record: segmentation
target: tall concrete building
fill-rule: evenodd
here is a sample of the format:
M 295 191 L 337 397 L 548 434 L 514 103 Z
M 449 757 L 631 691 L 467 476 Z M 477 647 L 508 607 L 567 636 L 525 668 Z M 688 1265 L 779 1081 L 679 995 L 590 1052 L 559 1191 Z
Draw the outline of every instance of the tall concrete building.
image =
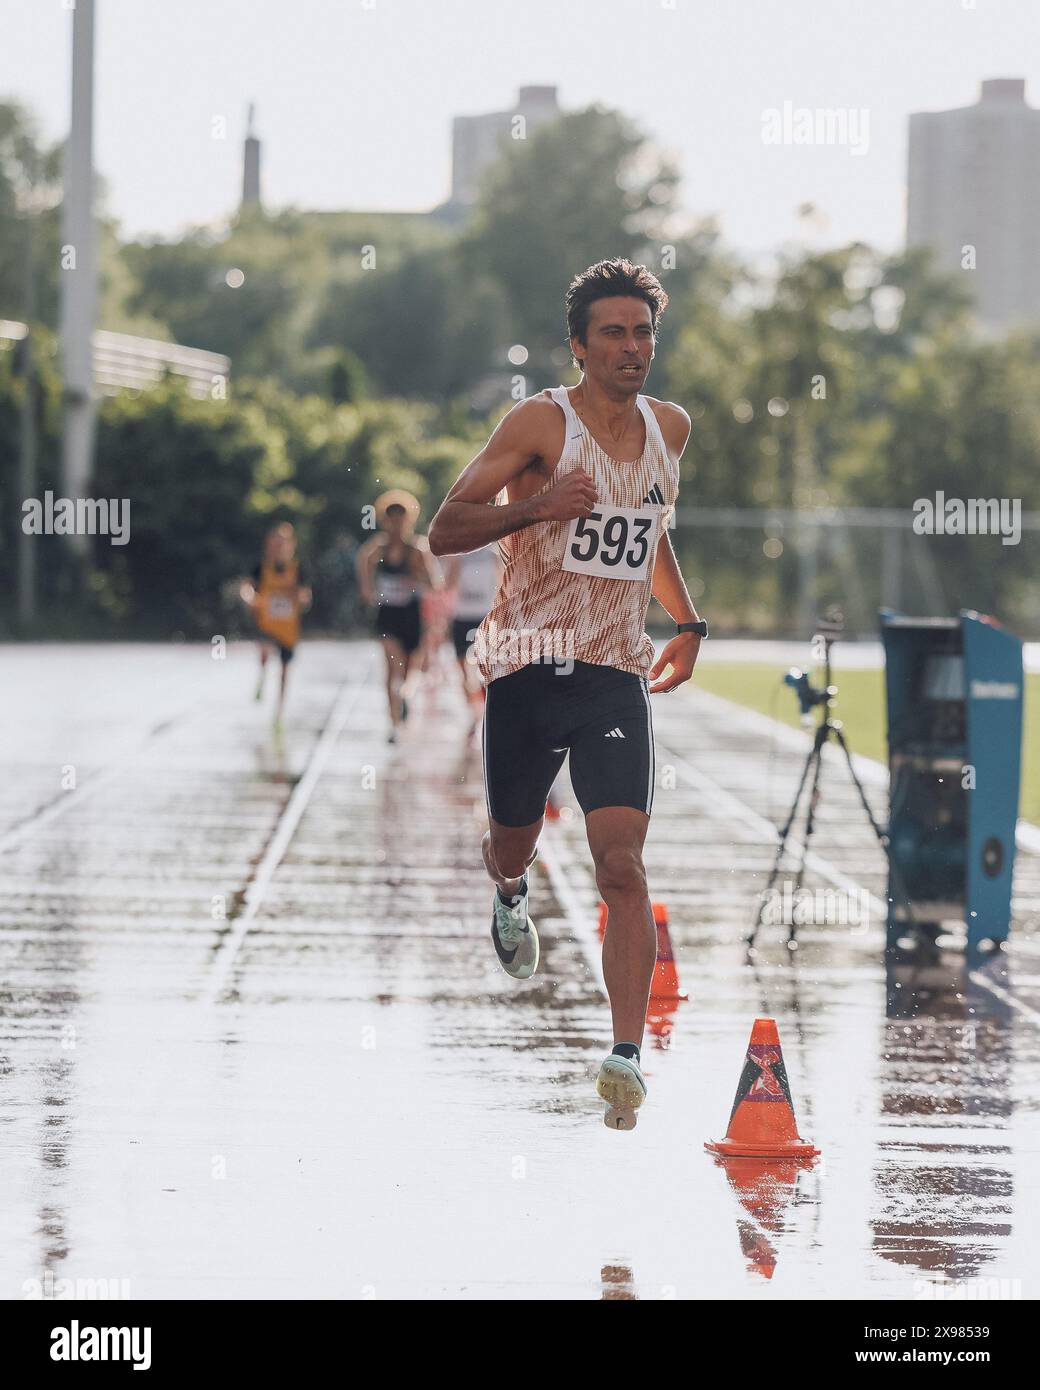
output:
M 983 81 L 980 100 L 974 106 L 943 112 L 910 115 L 907 245 L 930 245 L 936 250 L 936 266 L 965 278 L 974 293 L 977 318 L 985 330 L 998 333 L 1020 325 L 1040 324 L 1040 111 L 1027 105 L 1023 79 L 996 79 Z M 965 268 L 974 256 L 974 268 Z
M 466 219 L 476 200 L 482 174 L 515 139 L 528 138 L 537 129 L 561 115 L 556 86 L 531 85 L 519 88 L 516 106 L 511 110 L 475 116 L 457 116 L 453 122 L 451 195 L 447 201 L 428 211 L 419 213 L 326 213 L 308 214 L 327 221 L 339 217 L 367 219 L 380 218 L 401 223 L 428 220 L 440 225 L 448 234 Z M 243 145 L 241 209 L 261 207 L 260 175 L 261 143 L 253 132 L 255 106 L 250 103 L 247 132 Z
M 481 175 L 513 138 L 523 138 L 513 133 L 521 131 L 529 137 L 537 128 L 561 115 L 556 86 L 524 86 L 519 89 L 516 107 L 512 110 L 481 115 L 455 117 L 453 123 L 453 159 L 451 196 L 446 208 L 460 214 L 472 206 L 476 199 Z
M 255 105 L 250 103 L 248 110 L 248 123 L 243 152 L 243 175 L 242 208 L 250 207 L 259 208 L 261 204 L 260 187 L 260 141 L 254 134 L 253 126 L 255 111 Z

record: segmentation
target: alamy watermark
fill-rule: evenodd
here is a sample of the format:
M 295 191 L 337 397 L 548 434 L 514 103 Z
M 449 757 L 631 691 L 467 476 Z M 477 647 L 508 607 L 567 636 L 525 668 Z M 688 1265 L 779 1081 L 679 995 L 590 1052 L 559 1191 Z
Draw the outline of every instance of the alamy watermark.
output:
M 27 1300 L 93 1300 L 102 1301 L 131 1299 L 131 1282 L 129 1278 L 56 1278 L 52 1270 L 46 1269 L 41 1277 L 25 1279 L 22 1284 L 23 1297 Z
M 1020 1279 L 998 1278 L 980 1278 L 965 1280 L 950 1279 L 940 1270 L 926 1278 L 914 1280 L 914 1299 L 924 1301 L 1005 1301 L 1022 1299 L 1022 1283 Z
M 947 498 L 944 492 L 936 491 L 934 498 L 918 498 L 913 502 L 914 518 L 911 529 L 919 535 L 1001 535 L 1003 545 L 1017 545 L 1021 538 L 1021 514 L 1022 506 L 1020 498 Z
M 486 667 L 517 664 L 524 666 L 537 662 L 557 664 L 558 674 L 570 674 L 574 669 L 576 644 L 574 629 L 535 628 L 519 630 L 500 626 L 492 620 L 488 620 L 486 631 L 482 623 L 476 630 L 466 658 L 471 662 Z
M 42 498 L 27 498 L 22 503 L 22 531 L 28 535 L 109 535 L 111 545 L 126 545 L 130 537 L 130 499 L 57 498 L 49 489 Z
M 849 891 L 833 888 L 817 888 L 797 887 L 787 879 L 781 888 L 773 888 L 764 894 L 761 922 L 765 925 L 801 926 L 805 925 L 848 926 L 853 935 L 864 934 L 869 926 L 871 897 L 867 889 Z
M 851 154 L 859 156 L 868 153 L 870 136 L 870 113 L 868 108 L 813 108 L 797 107 L 789 100 L 780 108 L 768 108 L 762 111 L 761 141 L 767 145 L 802 145 L 847 146 Z

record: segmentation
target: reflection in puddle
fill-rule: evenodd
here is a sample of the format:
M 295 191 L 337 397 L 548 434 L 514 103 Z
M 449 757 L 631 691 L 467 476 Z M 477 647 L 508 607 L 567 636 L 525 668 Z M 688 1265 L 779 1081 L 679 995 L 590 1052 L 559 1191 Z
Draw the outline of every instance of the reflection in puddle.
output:
M 625 1265 L 604 1265 L 601 1270 L 602 1296 L 601 1301 L 614 1300 L 624 1300 L 635 1301 L 639 1298 L 635 1291 L 632 1270 Z
M 1008 1131 L 1013 1112 L 1012 1013 L 1008 1004 L 979 981 L 988 979 L 1002 992 L 1009 989 L 1007 958 L 1003 953 L 977 972 L 967 970 L 962 956 L 949 953 L 921 964 L 890 964 L 887 971 L 887 1014 L 882 1051 L 881 1108 L 885 1138 L 879 1146 L 885 1156 L 873 1174 L 879 1209 L 872 1223 L 875 1249 L 886 1260 L 952 1279 L 971 1279 L 995 1259 L 1011 1231 L 1014 1185 L 1010 1162 L 1000 1162 L 1000 1155 L 1011 1156 Z
M 731 1189 L 750 1220 L 736 1219 L 741 1248 L 749 1271 L 767 1279 L 772 1277 L 778 1261 L 778 1252 L 771 1238 L 783 1235 L 787 1228 L 787 1210 L 798 1197 L 798 1173 L 810 1171 L 816 1162 L 814 1158 L 781 1161 L 746 1158 L 716 1158 L 715 1165 L 724 1170 Z

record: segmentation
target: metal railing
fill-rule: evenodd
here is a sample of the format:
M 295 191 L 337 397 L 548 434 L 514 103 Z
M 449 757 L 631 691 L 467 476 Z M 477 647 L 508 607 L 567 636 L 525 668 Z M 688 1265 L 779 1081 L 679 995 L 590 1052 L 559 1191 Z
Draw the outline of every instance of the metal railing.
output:
M 227 383 L 232 362 L 225 355 L 169 342 L 96 329 L 93 335 L 93 371 L 95 386 L 101 395 L 114 395 L 123 390 L 146 390 L 160 383 L 168 374 L 184 378 L 190 394 L 198 400 L 212 397 L 216 383 Z M 0 319 L 0 342 L 10 344 L 24 339 L 27 330 L 24 323 Z

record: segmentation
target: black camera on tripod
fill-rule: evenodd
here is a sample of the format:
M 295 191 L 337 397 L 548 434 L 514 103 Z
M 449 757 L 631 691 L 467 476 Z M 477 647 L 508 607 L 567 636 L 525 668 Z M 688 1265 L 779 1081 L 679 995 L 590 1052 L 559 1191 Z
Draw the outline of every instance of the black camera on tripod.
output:
M 807 719 L 815 707 L 828 699 L 828 691 L 836 692 L 835 686 L 822 689 L 811 686 L 809 674 L 798 667 L 791 667 L 783 678 L 784 684 L 794 689 L 803 719 Z
M 835 606 L 831 606 L 816 624 L 812 644 L 814 653 L 825 662 L 825 684 L 818 688 L 812 685 L 808 673 L 797 667 L 791 667 L 783 678 L 783 683 L 794 690 L 799 703 L 803 723 L 808 723 L 813 709 L 822 704 L 827 706 L 837 695 L 837 688 L 831 682 L 830 648 L 844 634 L 844 614 Z

